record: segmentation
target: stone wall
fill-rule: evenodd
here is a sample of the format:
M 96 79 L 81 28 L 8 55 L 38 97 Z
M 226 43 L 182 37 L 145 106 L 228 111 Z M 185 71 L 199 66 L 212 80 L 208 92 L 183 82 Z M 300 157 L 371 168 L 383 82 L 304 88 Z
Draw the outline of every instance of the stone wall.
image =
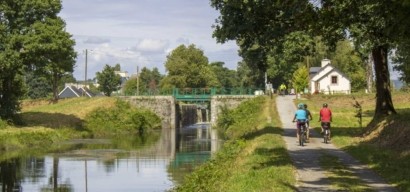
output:
M 119 97 L 129 102 L 131 105 L 139 108 L 143 108 L 148 109 L 152 111 L 158 115 L 162 120 L 163 129 L 164 128 L 172 128 L 172 129 L 176 127 L 176 116 L 175 107 L 176 105 L 175 100 L 173 96 L 122 96 L 124 97 Z
M 211 99 L 211 125 L 216 125 L 217 119 L 217 117 L 220 112 L 220 107 L 225 105 L 230 109 L 237 107 L 240 103 L 246 100 L 251 99 L 255 97 L 254 95 L 243 95 L 237 96 L 227 95 L 221 96 L 223 95 L 219 96 L 213 96 Z
M 177 110 L 181 107 L 176 105 L 177 104 L 173 96 L 124 96 L 119 98 L 126 100 L 133 106 L 137 107 L 144 108 L 151 110 L 158 115 L 162 119 L 162 123 L 164 128 L 170 128 L 174 129 L 179 127 L 177 120 L 183 118 L 178 116 Z M 224 96 L 213 96 L 211 99 L 210 114 L 211 112 L 211 125 L 216 125 L 217 117 L 220 112 L 220 107 L 226 105 L 230 109 L 237 107 L 240 103 L 246 100 L 251 99 L 255 97 L 254 95 L 249 95 L 237 96 L 228 95 Z

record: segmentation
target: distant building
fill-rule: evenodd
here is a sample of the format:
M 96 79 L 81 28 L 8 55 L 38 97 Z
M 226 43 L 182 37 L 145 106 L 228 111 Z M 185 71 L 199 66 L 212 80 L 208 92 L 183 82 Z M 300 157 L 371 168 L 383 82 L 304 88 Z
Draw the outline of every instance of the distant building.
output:
M 77 84 L 69 83 L 67 84 L 66 84 L 64 89 L 58 94 L 60 99 L 66 98 L 81 97 L 83 96 L 88 97 L 94 97 L 100 95 L 98 94 L 92 93 L 91 90 L 89 90 L 88 86 Z
M 324 59 L 321 63 L 321 67 L 312 67 L 309 69 L 310 81 L 310 93 L 318 93 L 331 94 L 340 93 L 351 94 L 351 82 L 349 78 L 343 73 L 331 65 L 330 59 Z

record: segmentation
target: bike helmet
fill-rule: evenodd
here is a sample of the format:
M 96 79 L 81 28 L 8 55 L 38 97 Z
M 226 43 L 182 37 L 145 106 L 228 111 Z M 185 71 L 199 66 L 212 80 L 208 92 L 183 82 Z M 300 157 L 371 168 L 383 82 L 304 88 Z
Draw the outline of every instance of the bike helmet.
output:
M 299 103 L 298 106 L 299 109 L 303 109 L 304 108 L 304 104 L 303 103 Z
M 323 107 L 327 107 L 328 105 L 329 104 L 325 103 L 324 102 Z

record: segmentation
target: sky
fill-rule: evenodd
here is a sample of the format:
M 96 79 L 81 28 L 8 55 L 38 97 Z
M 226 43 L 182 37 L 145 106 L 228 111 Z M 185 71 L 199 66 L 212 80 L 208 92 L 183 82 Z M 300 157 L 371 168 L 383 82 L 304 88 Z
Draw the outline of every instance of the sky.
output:
M 201 49 L 210 62 L 221 61 L 230 69 L 236 69 L 238 63 L 241 59 L 238 55 L 238 47 L 233 40 L 224 44 L 217 43 L 216 39 L 212 38 L 212 26 L 219 15 L 217 11 L 209 5 L 209 0 L 81 0 L 62 0 L 63 8 L 59 15 L 66 23 L 66 31 L 73 35 L 76 44 L 75 49 L 78 54 L 73 75 L 78 80 L 85 80 L 85 67 L 87 62 L 87 80 L 95 77 L 96 72 L 102 71 L 106 64 L 113 66 L 119 62 L 123 71 L 127 71 L 130 75 L 137 72 L 137 67 L 141 68 L 146 67 L 150 69 L 157 67 L 162 75 L 166 73 L 164 65 L 167 56 L 172 50 L 182 44 L 186 45 L 195 44 L 197 48 Z

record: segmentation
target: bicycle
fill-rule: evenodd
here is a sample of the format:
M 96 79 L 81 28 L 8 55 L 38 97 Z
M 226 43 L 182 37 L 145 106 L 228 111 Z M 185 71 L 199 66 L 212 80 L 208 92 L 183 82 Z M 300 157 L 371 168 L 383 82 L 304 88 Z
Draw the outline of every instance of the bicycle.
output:
M 330 131 L 329 127 L 331 125 L 329 125 L 330 123 L 323 123 L 323 127 L 322 125 L 324 131 L 323 133 L 324 143 L 327 144 L 330 140 Z
M 300 146 L 304 146 L 304 142 L 305 144 L 307 140 L 307 133 L 306 128 L 307 130 L 306 123 L 307 122 L 297 122 L 299 123 L 301 128 L 299 130 L 298 128 L 299 138 L 299 144 Z

